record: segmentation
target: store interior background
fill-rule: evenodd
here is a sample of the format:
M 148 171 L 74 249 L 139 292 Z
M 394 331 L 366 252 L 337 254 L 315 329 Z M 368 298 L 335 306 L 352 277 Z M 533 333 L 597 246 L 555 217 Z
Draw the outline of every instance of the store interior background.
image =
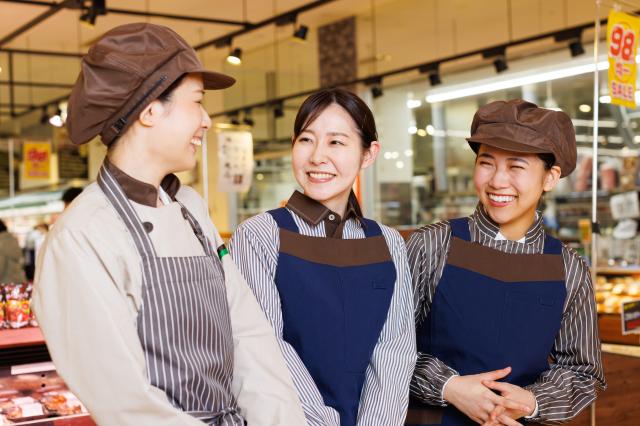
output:
M 493 100 L 523 98 L 549 108 L 560 108 L 572 117 L 578 140 L 578 168 L 545 198 L 545 220 L 550 230 L 585 256 L 589 256 L 593 114 L 593 72 L 434 102 L 426 100 L 469 87 L 502 82 L 593 63 L 595 0 L 345 0 L 316 2 L 305 0 L 180 0 L 106 0 L 107 8 L 222 19 L 256 23 L 307 5 L 316 5 L 298 14 L 295 22 L 284 20 L 232 38 L 230 46 L 208 46 L 197 50 L 205 67 L 231 74 L 239 81 L 230 90 L 206 93 L 205 106 L 215 125 L 226 125 L 236 120 L 253 134 L 255 164 L 251 189 L 244 194 L 218 191 L 216 137 L 214 128 L 208 134 L 208 158 L 200 158 L 198 168 L 179 177 L 202 192 L 201 165 L 206 160 L 209 170 L 209 211 L 222 235 L 229 235 L 242 220 L 281 204 L 297 186 L 290 170 L 290 147 L 294 116 L 305 96 L 290 96 L 320 88 L 322 82 L 344 83 L 407 68 L 412 70 L 348 86 L 364 98 L 374 112 L 383 148 L 374 167 L 363 172 L 359 183 L 364 214 L 406 232 L 425 224 L 470 213 L 477 203 L 472 183 L 474 157 L 465 140 L 476 108 Z M 84 11 L 67 7 L 14 37 L 14 32 L 52 7 L 34 2 L 0 1 L 0 216 L 23 243 L 28 232 L 40 222 L 53 223 L 62 210 L 61 193 L 68 187 L 86 185 L 94 180 L 106 151 L 98 139 L 80 148 L 70 145 L 64 127 L 52 127 L 47 121 L 63 104 L 79 72 L 79 57 L 101 34 L 118 25 L 142 21 L 170 26 L 195 47 L 239 30 L 241 26 L 111 13 L 98 17 L 92 28 L 79 21 Z M 606 70 L 600 72 L 598 210 L 602 233 L 598 246 L 602 274 L 598 277 L 600 313 L 615 313 L 622 299 L 640 296 L 640 237 L 614 241 L 609 201 L 610 195 L 639 189 L 640 109 L 630 110 L 608 103 Z M 52 176 L 48 181 L 26 182 L 19 177 L 22 164 L 21 143 L 28 140 L 52 141 Z M 583 24 L 592 24 L 580 34 L 584 53 L 573 57 L 568 40 L 555 41 L 554 35 Z M 621 336 L 618 316 L 611 320 L 601 320 L 601 329 L 615 334 L 610 343 L 640 345 L 639 336 Z M 428 74 L 412 67 L 458 55 L 464 56 L 439 66 L 440 85 L 432 85 Z M 490 48 L 507 44 L 505 58 L 508 69 L 498 74 Z M 231 48 L 242 48 L 242 64 L 233 66 L 225 60 Z M 640 11 L 640 1 L 623 1 L 617 5 L 626 12 Z M 292 33 L 303 24 L 309 28 L 305 41 L 297 40 Z M 613 3 L 601 3 L 599 18 L 606 18 Z M 15 190 L 10 187 L 9 162 L 15 166 Z M 70 56 L 28 54 L 24 51 L 60 52 Z M 603 46 L 606 24 L 600 34 L 601 61 L 606 59 Z M 540 35 L 549 35 L 532 42 L 509 44 Z

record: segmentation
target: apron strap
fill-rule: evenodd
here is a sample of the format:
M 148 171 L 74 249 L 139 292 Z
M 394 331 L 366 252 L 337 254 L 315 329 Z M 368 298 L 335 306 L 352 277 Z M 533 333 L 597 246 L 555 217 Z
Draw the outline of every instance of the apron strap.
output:
M 463 218 L 458 218 L 450 220 L 449 222 L 451 229 L 453 237 L 456 237 L 465 241 L 470 242 L 471 240 L 470 232 L 469 228 L 468 217 L 461 217 Z
M 156 253 L 150 238 L 144 228 L 141 221 L 132 205 L 130 203 L 124 192 L 114 177 L 103 163 L 98 175 L 97 182 L 109 201 L 125 224 L 134 241 L 136 247 L 141 257 L 156 257 Z
M 374 237 L 377 236 L 382 235 L 382 231 L 379 225 L 376 221 L 370 219 L 364 218 L 360 218 L 366 238 Z
M 287 230 L 295 233 L 299 233 L 299 230 L 289 210 L 283 207 L 277 209 L 271 210 L 267 212 L 271 215 L 276 222 L 279 228 Z
M 177 203 L 180 204 L 183 217 L 188 221 L 195 235 L 198 239 L 202 246 L 206 255 L 209 256 L 214 256 L 212 243 L 209 239 L 204 233 L 200 225 L 195 218 L 191 213 L 180 201 L 176 200 Z M 216 253 L 216 258 L 218 257 Z
M 558 255 L 562 255 L 562 243 L 557 239 L 551 236 L 545 232 L 544 250 L 543 253 L 545 254 Z

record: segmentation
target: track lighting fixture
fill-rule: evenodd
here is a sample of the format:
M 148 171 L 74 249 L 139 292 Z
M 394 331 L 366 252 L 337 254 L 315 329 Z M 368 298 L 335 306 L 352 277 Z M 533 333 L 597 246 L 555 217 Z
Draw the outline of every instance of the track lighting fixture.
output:
M 283 102 L 279 101 L 281 102 L 276 103 L 273 110 L 274 118 L 279 118 L 284 117 L 284 107 Z
M 301 25 L 296 29 L 295 30 L 293 36 L 295 40 L 301 41 L 305 41 L 307 36 L 308 31 L 309 27 L 305 25 Z
M 239 48 L 234 48 L 229 54 L 227 57 L 227 62 L 233 65 L 240 65 L 242 62 L 241 55 L 242 57 L 242 50 Z

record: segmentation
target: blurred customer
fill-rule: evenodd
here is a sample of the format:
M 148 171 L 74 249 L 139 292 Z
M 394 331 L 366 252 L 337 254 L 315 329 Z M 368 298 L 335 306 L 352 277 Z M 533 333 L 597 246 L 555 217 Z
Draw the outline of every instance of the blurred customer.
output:
M 12 234 L 8 232 L 7 228 L 4 222 L 0 218 L 0 283 L 8 283 L 12 282 L 17 283 L 24 281 L 25 277 L 22 268 L 23 257 L 22 256 L 22 252 L 17 240 Z

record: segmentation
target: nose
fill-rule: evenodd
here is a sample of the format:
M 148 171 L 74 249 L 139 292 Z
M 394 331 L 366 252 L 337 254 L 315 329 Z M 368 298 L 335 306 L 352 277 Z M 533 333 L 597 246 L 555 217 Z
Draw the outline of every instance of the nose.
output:
M 206 129 L 208 130 L 211 126 L 212 122 L 211 119 L 206 111 L 202 105 L 201 104 L 202 120 L 201 126 Z
M 317 141 L 314 145 L 313 150 L 310 157 L 310 162 L 313 164 L 321 164 L 326 162 L 326 154 L 325 150 L 324 145 L 321 141 Z
M 488 184 L 493 188 L 497 189 L 501 189 L 509 187 L 509 177 L 506 169 L 501 168 L 496 168 Z

